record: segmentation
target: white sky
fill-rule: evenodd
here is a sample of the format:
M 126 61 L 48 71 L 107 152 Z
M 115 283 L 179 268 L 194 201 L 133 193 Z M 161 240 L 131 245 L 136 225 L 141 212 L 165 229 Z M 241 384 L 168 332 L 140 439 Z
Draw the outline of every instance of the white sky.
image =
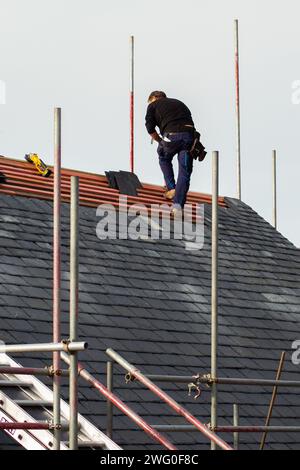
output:
M 299 187 L 300 183 L 300 144 L 299 140 L 300 106 L 292 103 L 292 83 L 300 78 L 300 32 L 299 28 L 300 6 L 299 0 L 111 0 L 0 0 L 0 79 L 6 90 L 6 104 L 0 104 L 0 154 L 21 159 L 28 152 L 38 152 L 46 162 L 53 163 L 53 106 L 61 106 L 63 111 L 63 166 L 101 173 L 107 170 L 129 169 L 129 36 L 134 33 L 136 43 L 136 172 L 142 181 L 161 184 L 162 179 L 158 165 L 155 146 L 151 146 L 143 124 L 147 97 L 152 89 L 164 89 L 169 96 L 181 99 L 189 106 L 207 149 L 220 151 L 220 193 L 227 196 L 236 196 L 235 141 L 234 49 L 233 20 L 238 17 L 240 23 L 240 49 L 243 200 L 270 221 L 272 212 L 272 191 L 271 154 L 274 147 L 278 152 L 278 230 L 300 247 Z M 191 187 L 194 191 L 211 192 L 210 157 L 203 164 L 196 164 Z

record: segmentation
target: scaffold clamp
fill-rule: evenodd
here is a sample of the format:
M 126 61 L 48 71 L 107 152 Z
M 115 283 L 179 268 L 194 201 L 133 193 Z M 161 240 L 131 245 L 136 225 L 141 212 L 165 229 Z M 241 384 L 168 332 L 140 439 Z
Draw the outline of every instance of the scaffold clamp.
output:
M 61 376 L 62 374 L 62 370 L 60 369 L 55 369 L 53 365 L 49 366 L 47 366 L 44 368 L 48 371 L 48 375 L 51 377 L 56 376 Z
M 130 382 L 133 382 L 135 380 L 135 376 L 130 372 L 128 372 L 125 376 L 125 382 L 126 384 Z
M 64 339 L 66 340 L 62 340 L 62 343 L 64 351 L 65 352 L 69 354 L 71 353 L 69 349 L 70 339 Z
M 197 385 L 202 383 L 206 385 L 206 387 L 210 388 L 213 384 L 214 383 L 214 379 L 211 374 L 205 374 L 201 375 L 199 373 L 196 377 L 195 375 L 196 383 Z
M 49 430 L 61 430 L 62 428 L 61 424 L 54 424 L 53 420 L 49 420 L 51 421 L 48 421 L 49 426 Z

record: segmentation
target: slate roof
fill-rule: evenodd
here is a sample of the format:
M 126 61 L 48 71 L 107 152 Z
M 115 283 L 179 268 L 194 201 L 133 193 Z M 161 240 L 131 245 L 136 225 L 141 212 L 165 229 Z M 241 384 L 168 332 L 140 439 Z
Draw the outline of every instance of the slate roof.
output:
M 154 374 L 191 375 L 210 372 L 210 281 L 211 204 L 205 203 L 205 242 L 203 250 L 187 251 L 181 240 L 98 240 L 95 230 L 98 220 L 94 207 L 80 206 L 80 338 L 89 342 L 89 349 L 80 355 L 80 359 L 96 377 L 105 380 L 106 348 L 111 347 L 146 373 Z M 281 351 L 288 351 L 282 378 L 299 380 L 300 366 L 291 363 L 291 343 L 300 337 L 300 250 L 287 240 L 247 205 L 227 197 L 220 208 L 219 376 L 275 378 Z M 52 200 L 21 195 L 3 194 L 0 187 L 0 340 L 11 343 L 51 342 L 52 278 Z M 272 392 L 271 388 L 219 386 L 219 424 L 232 424 L 232 403 L 239 403 L 241 424 L 263 425 Z M 186 424 L 172 412 L 153 395 L 137 383 L 125 385 L 123 371 L 116 365 L 115 391 L 151 424 Z M 133 449 L 155 449 L 160 448 L 116 410 L 114 439 L 121 447 Z M 283 389 L 279 391 L 271 425 L 299 425 L 300 399 L 297 389 Z M 163 388 L 205 423 L 210 419 L 210 391 L 204 387 L 199 400 L 189 397 L 185 385 L 162 384 Z M 97 392 L 80 381 L 80 412 L 100 428 L 105 429 L 106 403 Z M 69 239 L 69 203 L 63 203 L 62 259 L 63 263 L 63 336 L 68 337 Z M 172 433 L 167 436 L 181 449 L 208 449 L 207 441 L 198 433 Z M 300 449 L 299 433 L 273 433 L 268 436 L 266 449 Z M 24 356 L 12 355 L 24 365 L 42 366 L 51 362 L 49 355 L 29 355 Z M 261 436 L 257 434 L 241 434 L 241 448 L 257 449 Z M 222 434 L 225 440 L 232 442 L 230 434 Z M 67 399 L 67 386 L 63 388 Z

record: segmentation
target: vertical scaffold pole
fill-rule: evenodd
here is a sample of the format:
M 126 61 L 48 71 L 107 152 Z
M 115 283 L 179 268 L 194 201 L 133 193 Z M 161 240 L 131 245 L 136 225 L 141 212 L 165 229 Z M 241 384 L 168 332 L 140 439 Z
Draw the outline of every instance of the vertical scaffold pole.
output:
M 113 406 L 112 402 L 108 398 L 107 403 L 107 433 L 108 437 L 112 438 L 113 428 Z M 109 392 L 113 392 L 113 362 L 108 360 L 107 365 L 107 388 Z
M 70 292 L 70 341 L 74 342 L 78 341 L 78 298 L 79 294 L 78 287 L 78 269 L 79 263 L 78 259 L 79 253 L 78 254 L 79 224 L 79 179 L 75 176 L 71 176 L 71 205 L 70 209 L 71 213 L 70 222 Z M 69 448 L 72 450 L 78 450 L 78 357 L 77 352 L 73 352 L 70 356 L 70 384 L 69 393 L 70 411 L 69 434 Z
M 211 234 L 212 251 L 211 255 L 212 259 L 211 301 L 211 374 L 212 378 L 216 378 L 218 375 L 217 361 L 218 345 L 218 205 L 219 183 L 219 152 L 215 151 L 212 156 L 213 157 L 212 168 L 212 236 Z M 211 395 L 211 423 L 212 429 L 217 428 L 217 384 L 214 382 L 212 386 Z M 216 450 L 216 445 L 212 441 L 211 446 L 211 450 Z
M 53 342 L 58 344 L 61 340 L 61 288 L 61 108 L 55 108 L 54 111 L 54 202 L 53 225 Z M 60 430 L 60 377 L 58 373 L 60 366 L 60 352 L 53 352 L 53 359 L 54 374 L 53 379 L 53 409 L 54 433 L 54 450 L 60 450 L 61 431 Z
M 236 95 L 236 142 L 237 164 L 237 198 L 241 200 L 241 149 L 240 126 L 240 90 L 239 67 L 239 29 L 238 20 L 236 19 L 234 23 L 235 27 L 235 73 Z
M 238 427 L 239 425 L 239 405 L 237 404 L 233 404 L 233 425 L 234 427 Z M 234 432 L 233 435 L 234 445 L 234 449 L 237 450 L 239 449 L 239 434 L 238 432 Z
M 130 60 L 130 171 L 134 173 L 134 36 L 130 36 L 130 51 L 131 55 Z
M 277 230 L 277 154 L 276 150 L 273 150 L 272 156 L 273 172 L 273 225 Z

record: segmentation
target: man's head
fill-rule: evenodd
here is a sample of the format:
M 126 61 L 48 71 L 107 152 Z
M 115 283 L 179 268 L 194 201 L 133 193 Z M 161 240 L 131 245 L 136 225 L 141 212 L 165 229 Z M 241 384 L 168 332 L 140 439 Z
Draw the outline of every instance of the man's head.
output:
M 157 100 L 162 98 L 166 98 L 167 97 L 166 94 L 162 91 L 154 91 L 149 95 L 148 102 L 149 104 Z

